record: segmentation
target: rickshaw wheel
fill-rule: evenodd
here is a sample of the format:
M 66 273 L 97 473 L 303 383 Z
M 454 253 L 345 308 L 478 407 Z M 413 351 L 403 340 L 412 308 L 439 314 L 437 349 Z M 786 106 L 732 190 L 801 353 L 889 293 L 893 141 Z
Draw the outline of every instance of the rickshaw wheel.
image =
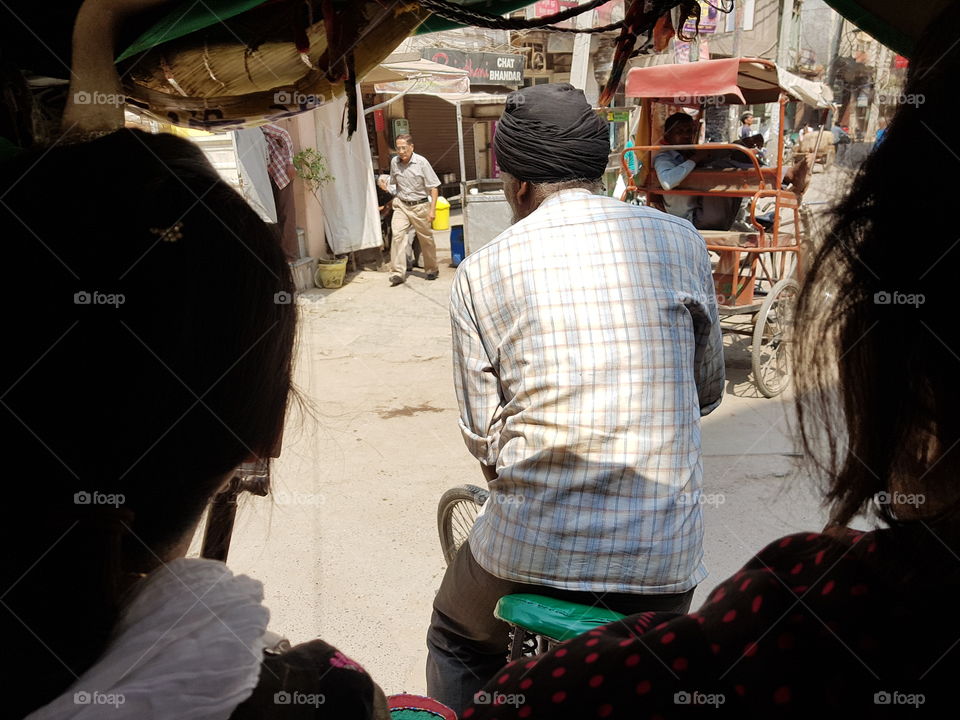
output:
M 758 313 L 753 336 L 752 351 L 752 365 L 755 384 L 765 397 L 772 398 L 783 392 L 789 382 L 790 374 L 790 346 L 792 339 L 795 307 L 800 288 L 798 282 L 791 278 L 785 278 L 776 283 L 764 301 Z
M 451 564 L 459 548 L 467 538 L 481 508 L 489 495 L 488 491 L 474 485 L 466 484 L 449 489 L 442 496 L 438 504 L 438 529 L 441 547 L 447 565 Z

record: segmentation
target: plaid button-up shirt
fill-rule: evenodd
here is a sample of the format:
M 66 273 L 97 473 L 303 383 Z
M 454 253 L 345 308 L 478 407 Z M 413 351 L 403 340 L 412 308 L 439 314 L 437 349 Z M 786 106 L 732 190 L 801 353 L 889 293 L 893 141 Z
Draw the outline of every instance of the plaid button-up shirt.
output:
M 287 169 L 293 162 L 294 153 L 292 140 L 290 134 L 283 128 L 273 124 L 267 124 L 260 127 L 266 141 L 268 150 L 267 159 L 267 166 L 270 176 L 278 190 L 283 190 L 291 181 Z
M 686 220 L 578 190 L 565 190 L 548 197 L 536 211 L 472 254 L 459 267 L 452 289 L 451 308 L 455 383 L 461 411 L 460 428 L 472 455 L 498 470 L 489 501 L 470 534 L 470 546 L 479 564 L 498 577 L 567 589 L 658 594 L 687 591 L 706 577 L 702 549 L 700 416 L 720 404 L 724 379 L 723 351 L 709 258 L 703 239 Z

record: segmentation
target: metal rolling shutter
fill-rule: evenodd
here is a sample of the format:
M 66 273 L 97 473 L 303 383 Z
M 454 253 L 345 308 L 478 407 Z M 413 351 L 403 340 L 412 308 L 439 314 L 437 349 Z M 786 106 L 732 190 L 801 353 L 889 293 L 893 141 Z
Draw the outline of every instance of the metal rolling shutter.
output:
M 455 173 L 459 180 L 460 173 L 456 113 L 455 105 L 429 95 L 406 95 L 403 100 L 411 134 L 414 140 L 415 151 L 426 158 L 430 162 L 438 176 L 448 173 Z M 474 154 L 473 121 L 463 118 L 464 149 L 467 179 L 471 180 L 476 178 L 476 166 Z

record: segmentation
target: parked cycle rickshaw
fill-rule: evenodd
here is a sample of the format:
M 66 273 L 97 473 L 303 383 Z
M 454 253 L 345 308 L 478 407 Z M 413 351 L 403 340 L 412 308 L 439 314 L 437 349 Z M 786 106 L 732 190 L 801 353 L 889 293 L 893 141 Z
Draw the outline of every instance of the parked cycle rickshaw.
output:
M 799 173 L 785 167 L 783 133 L 786 103 L 794 98 L 821 108 L 830 106 L 831 94 L 827 87 L 784 71 L 768 60 L 735 58 L 630 69 L 626 83 L 626 96 L 643 99 L 636 145 L 622 152 L 622 169 L 628 183 L 623 199 L 632 196 L 653 205 L 657 196 L 680 195 L 747 199 L 750 230 L 700 230 L 714 259 L 714 287 L 724 332 L 752 336 L 752 363 L 754 384 L 766 398 L 780 394 L 789 383 L 789 352 L 794 304 L 798 293 L 804 228 L 800 208 L 804 184 Z M 762 166 L 757 152 L 744 144 L 720 143 L 663 146 L 652 142 L 663 134 L 657 128 L 658 113 L 654 105 L 699 108 L 703 117 L 706 106 L 749 105 L 777 102 L 779 117 L 778 131 L 769 153 L 771 166 Z M 660 185 L 652 160 L 663 149 L 708 151 L 737 161 L 738 167 L 697 167 L 677 186 L 667 191 Z M 640 172 L 631 174 L 626 156 L 632 152 L 640 159 Z

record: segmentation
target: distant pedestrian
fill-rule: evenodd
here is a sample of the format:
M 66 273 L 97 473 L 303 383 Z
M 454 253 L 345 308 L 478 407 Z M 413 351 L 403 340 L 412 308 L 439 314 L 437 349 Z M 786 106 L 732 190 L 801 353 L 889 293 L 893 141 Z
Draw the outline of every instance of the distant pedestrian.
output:
M 831 129 L 831 131 L 834 137 L 834 145 L 845 145 L 851 143 L 851 138 L 845 129 L 835 123 Z
M 296 230 L 296 217 L 294 203 L 294 191 L 292 180 L 296 174 L 293 162 L 294 153 L 292 140 L 288 131 L 276 124 L 268 124 L 260 127 L 267 144 L 267 166 L 271 181 L 276 210 L 278 240 L 288 260 L 295 260 L 299 258 L 299 246 Z
M 420 243 L 427 280 L 435 280 L 439 274 L 432 225 L 435 215 L 440 182 L 430 163 L 422 156 L 414 152 L 414 144 L 410 134 L 400 134 L 396 140 L 396 156 L 391 160 L 389 181 L 381 180 L 380 187 L 397 195 L 393 203 L 391 258 L 392 271 L 390 282 L 395 286 L 405 282 L 407 270 L 407 252 L 410 242 L 407 231 L 413 226 Z
M 748 111 L 742 114 L 740 118 L 741 124 L 739 135 L 740 139 L 743 140 L 756 134 L 756 133 L 753 127 L 754 115 Z
M 882 120 L 879 127 L 876 131 L 875 136 L 874 149 L 881 143 L 885 136 L 887 131 L 886 122 L 885 120 Z

